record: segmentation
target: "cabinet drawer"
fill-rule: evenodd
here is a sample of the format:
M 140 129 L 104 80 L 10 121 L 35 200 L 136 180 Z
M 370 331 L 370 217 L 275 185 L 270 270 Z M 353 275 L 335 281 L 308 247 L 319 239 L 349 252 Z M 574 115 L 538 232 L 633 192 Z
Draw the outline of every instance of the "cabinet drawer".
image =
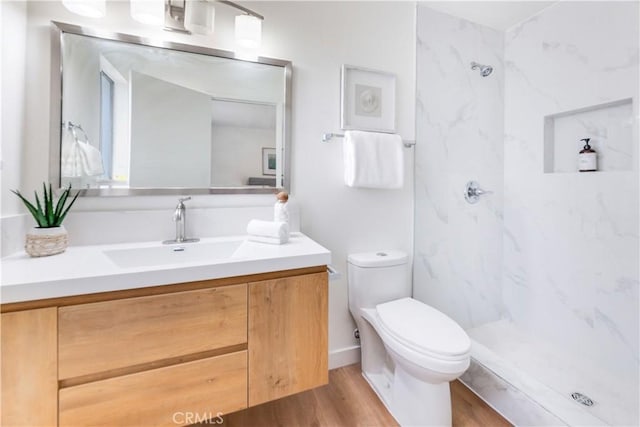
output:
M 100 381 L 67 388 L 59 390 L 59 426 L 66 426 L 174 426 L 184 424 L 197 417 L 200 421 L 210 418 L 216 420 L 218 416 L 246 408 L 247 404 L 247 351 L 234 353 Z
M 215 288 L 70 306 L 59 308 L 59 379 L 66 379 L 197 353 L 247 342 L 247 284 L 240 284 Z

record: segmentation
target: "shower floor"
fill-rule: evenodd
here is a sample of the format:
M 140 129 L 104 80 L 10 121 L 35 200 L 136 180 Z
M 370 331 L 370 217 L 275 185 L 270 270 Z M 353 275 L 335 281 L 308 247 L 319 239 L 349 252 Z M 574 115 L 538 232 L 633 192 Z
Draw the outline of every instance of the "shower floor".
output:
M 518 389 L 568 425 L 574 426 L 581 425 L 599 426 L 603 425 L 622 426 L 638 425 L 638 387 L 637 378 L 614 378 L 593 366 L 588 366 L 580 360 L 560 353 L 554 348 L 543 342 L 536 341 L 507 320 L 502 320 L 466 330 L 472 340 L 472 358 Z M 589 397 L 596 403 L 592 407 L 587 407 L 575 402 L 571 397 L 572 392 L 579 392 Z

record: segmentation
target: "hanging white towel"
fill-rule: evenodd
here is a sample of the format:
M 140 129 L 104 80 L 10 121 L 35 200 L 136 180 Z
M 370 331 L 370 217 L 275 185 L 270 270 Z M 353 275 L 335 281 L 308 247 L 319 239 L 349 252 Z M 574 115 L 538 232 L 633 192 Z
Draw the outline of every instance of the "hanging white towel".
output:
M 61 175 L 65 177 L 101 176 L 104 172 L 101 153 L 87 141 L 85 142 L 81 141 L 69 131 L 64 132 L 61 153 Z
M 403 147 L 400 135 L 360 131 L 347 131 L 343 142 L 345 183 L 347 186 L 354 187 L 388 189 L 398 189 L 403 187 L 404 170 Z

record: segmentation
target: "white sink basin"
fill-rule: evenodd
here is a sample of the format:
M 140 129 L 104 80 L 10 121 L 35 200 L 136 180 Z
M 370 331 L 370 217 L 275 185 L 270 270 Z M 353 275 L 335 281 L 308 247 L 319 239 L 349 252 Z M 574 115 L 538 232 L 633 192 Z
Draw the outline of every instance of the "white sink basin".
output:
M 179 244 L 166 245 L 160 244 L 156 246 L 123 249 L 105 250 L 104 254 L 119 267 L 124 268 L 129 268 L 155 266 L 159 266 L 167 264 L 186 263 L 210 263 L 231 258 L 242 243 L 242 239 L 225 241 L 209 242 L 202 242 Z

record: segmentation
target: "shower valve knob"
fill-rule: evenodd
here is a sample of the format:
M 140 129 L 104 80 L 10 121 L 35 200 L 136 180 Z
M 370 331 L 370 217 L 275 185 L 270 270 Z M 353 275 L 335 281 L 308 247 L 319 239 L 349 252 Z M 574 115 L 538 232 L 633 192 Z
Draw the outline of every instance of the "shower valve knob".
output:
M 469 181 L 466 185 L 464 196 L 466 201 L 471 204 L 476 204 L 479 200 L 481 195 L 493 193 L 490 191 L 486 191 L 480 188 L 479 184 L 475 181 Z

